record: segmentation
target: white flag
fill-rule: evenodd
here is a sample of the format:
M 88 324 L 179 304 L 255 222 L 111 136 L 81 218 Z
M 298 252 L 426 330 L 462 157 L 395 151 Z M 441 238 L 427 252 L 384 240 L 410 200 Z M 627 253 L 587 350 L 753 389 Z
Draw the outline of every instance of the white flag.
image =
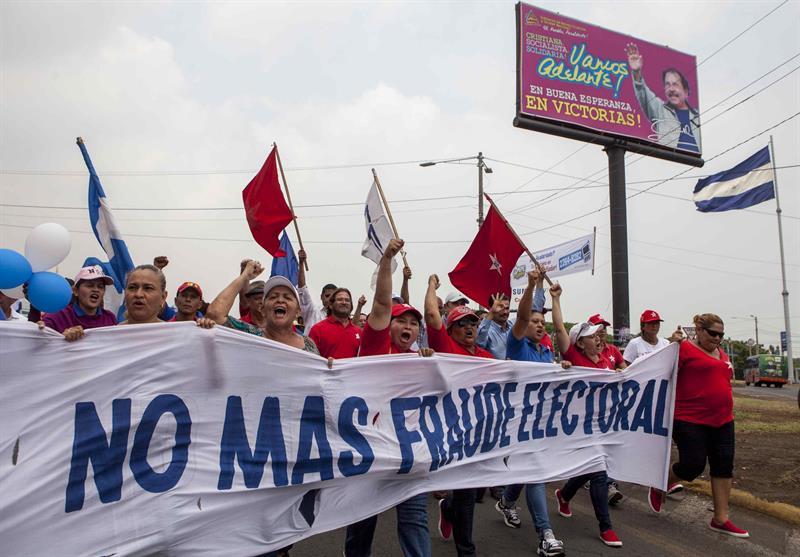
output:
M 367 196 L 364 215 L 367 235 L 360 254 L 365 257 L 379 264 L 388 243 L 394 236 L 390 223 L 382 205 L 376 182 L 374 180 Z M 377 275 L 377 268 L 372 279 L 372 286 L 374 290 Z M 392 260 L 392 274 L 396 270 L 397 262 Z

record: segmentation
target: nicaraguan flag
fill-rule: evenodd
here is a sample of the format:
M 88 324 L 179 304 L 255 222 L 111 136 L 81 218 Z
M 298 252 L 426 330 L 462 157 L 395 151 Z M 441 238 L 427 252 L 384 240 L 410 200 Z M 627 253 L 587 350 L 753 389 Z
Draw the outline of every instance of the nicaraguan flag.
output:
M 709 176 L 698 181 L 694 189 L 693 199 L 699 212 L 718 212 L 746 208 L 774 198 L 774 177 L 771 163 L 769 147 L 764 148 L 731 169 Z
M 388 243 L 394 236 L 389 220 L 385 213 L 375 181 L 374 180 L 369 191 L 365 206 L 365 221 L 367 237 L 363 243 L 361 255 L 379 264 Z M 377 268 L 372 278 L 372 287 L 375 287 L 377 275 Z M 393 274 L 396 269 L 397 262 L 393 259 L 391 268 Z
M 108 264 L 114 272 L 115 286 L 121 294 L 127 273 L 133 270 L 134 266 L 126 244 L 123 239 L 110 208 L 102 186 L 83 141 L 79 138 L 77 142 L 89 171 L 88 206 L 90 222 L 95 236 L 108 257 Z M 119 308 L 111 307 L 105 308 L 116 313 Z
M 270 276 L 283 276 L 287 278 L 296 286 L 298 282 L 298 276 L 299 270 L 298 261 L 289 238 L 284 229 L 280 241 L 280 249 L 286 253 L 285 257 L 273 257 Z

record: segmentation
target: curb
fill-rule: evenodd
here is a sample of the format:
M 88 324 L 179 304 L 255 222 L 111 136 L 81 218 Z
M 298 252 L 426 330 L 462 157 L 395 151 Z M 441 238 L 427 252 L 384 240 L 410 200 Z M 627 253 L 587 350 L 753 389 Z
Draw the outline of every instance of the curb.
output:
M 787 503 L 768 501 L 757 497 L 749 492 L 732 488 L 730 496 L 730 504 L 773 517 L 796 526 L 800 526 L 800 507 L 795 506 Z M 682 482 L 685 488 L 690 491 L 711 497 L 711 485 L 709 481 L 703 480 L 696 480 L 692 482 Z

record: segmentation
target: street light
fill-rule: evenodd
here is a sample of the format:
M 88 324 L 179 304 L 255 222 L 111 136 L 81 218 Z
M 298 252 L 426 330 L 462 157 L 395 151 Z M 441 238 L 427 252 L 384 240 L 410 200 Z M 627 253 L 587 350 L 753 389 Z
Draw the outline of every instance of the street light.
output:
M 493 173 L 493 170 L 485 164 L 482 152 L 479 152 L 477 156 L 466 157 L 446 160 L 430 161 L 420 163 L 420 167 L 429 167 L 441 163 L 453 163 L 473 160 L 477 160 L 478 176 L 478 218 L 477 220 L 479 228 L 483 225 L 484 217 L 483 204 L 484 200 L 483 179 L 484 173 L 489 174 Z
M 759 337 L 758 330 L 758 320 L 757 316 L 750 314 L 750 317 L 754 319 L 755 323 L 755 328 L 756 354 L 760 353 Z

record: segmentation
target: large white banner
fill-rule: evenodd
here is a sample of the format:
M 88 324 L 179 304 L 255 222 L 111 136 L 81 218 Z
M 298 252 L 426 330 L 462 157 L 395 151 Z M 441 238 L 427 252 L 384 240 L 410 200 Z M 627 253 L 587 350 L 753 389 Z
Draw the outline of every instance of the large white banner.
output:
M 594 245 L 594 234 L 591 234 L 548 248 L 533 252 L 534 256 L 539 263 L 543 265 L 548 275 L 552 278 L 574 273 L 593 269 L 595 252 Z M 530 257 L 524 253 L 520 257 L 511 274 L 512 302 L 516 307 L 527 285 L 527 273 L 533 270 L 534 266 Z
M 623 373 L 454 356 L 397 355 L 339 360 L 329 370 L 322 358 L 262 339 L 219 327 L 207 331 L 185 323 L 127 326 L 90 330 L 83 339 L 70 344 L 55 332 L 0 322 L 0 546 L 6 555 L 257 555 L 323 531 L 339 528 L 391 507 L 417 493 L 443 489 L 557 480 L 604 468 L 616 479 L 665 488 L 669 457 L 677 344 L 637 361 Z

